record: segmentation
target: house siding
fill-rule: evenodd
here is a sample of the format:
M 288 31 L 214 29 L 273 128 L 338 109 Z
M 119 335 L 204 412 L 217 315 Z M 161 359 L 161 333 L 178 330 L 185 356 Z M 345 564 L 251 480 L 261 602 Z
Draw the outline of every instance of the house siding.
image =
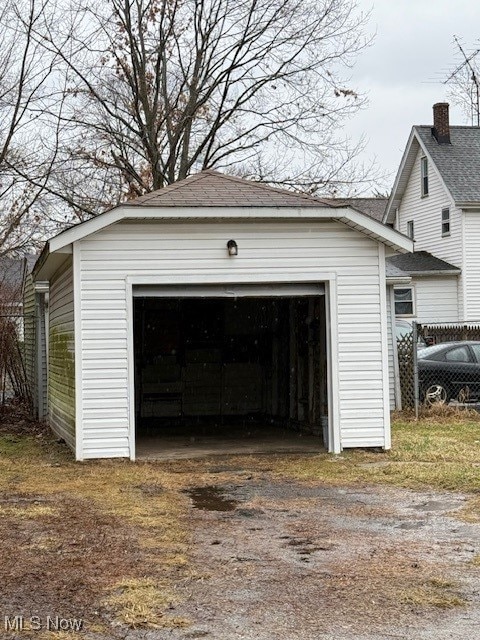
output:
M 429 161 L 429 195 L 421 198 L 421 175 L 420 162 L 424 154 L 420 148 L 415 160 L 409 180 L 397 214 L 396 228 L 402 233 L 407 234 L 407 221 L 414 220 L 415 246 L 415 251 L 427 251 L 440 258 L 460 268 L 462 263 L 462 211 L 456 208 L 433 163 Z M 446 207 L 450 207 L 450 236 L 442 238 L 441 229 L 441 210 Z
M 409 179 L 408 184 L 397 212 L 395 228 L 401 232 L 407 235 L 407 224 L 409 220 L 414 220 L 415 246 L 415 251 L 427 251 L 440 258 L 463 270 L 464 264 L 463 246 L 464 242 L 464 225 L 463 212 L 456 207 L 439 174 L 433 163 L 429 160 L 429 194 L 426 198 L 421 196 L 421 158 L 425 155 L 421 148 L 417 154 Z M 433 314 L 439 317 L 441 322 L 454 321 L 445 319 L 454 316 L 456 320 L 462 319 L 464 313 L 463 286 L 463 273 L 457 280 L 456 314 L 452 314 L 452 309 L 446 309 L 445 318 L 437 313 L 436 308 L 432 309 Z M 442 237 L 441 228 L 441 210 L 446 207 L 450 207 L 450 236 Z
M 75 450 L 75 376 L 74 333 L 73 276 L 72 259 L 70 256 L 50 281 L 49 324 L 49 368 L 48 391 L 49 421 L 50 426 L 57 435 L 65 440 L 71 448 Z
M 396 391 L 398 372 L 398 364 L 396 356 L 396 344 L 395 321 L 394 314 L 392 308 L 392 297 L 393 288 L 389 285 L 386 290 L 387 318 L 388 359 L 389 367 L 389 394 L 390 410 L 392 411 L 397 408 L 397 391 Z
M 25 371 L 28 385 L 31 396 L 32 406 L 35 417 L 38 417 L 38 389 L 36 371 L 37 371 L 36 360 L 36 327 L 35 316 L 36 312 L 35 303 L 35 293 L 33 281 L 31 275 L 27 275 L 24 283 L 23 300 L 24 322 L 24 353 Z
M 464 260 L 465 296 L 466 300 L 465 305 L 465 311 L 463 320 L 470 322 L 480 323 L 480 211 L 474 211 L 470 212 L 464 212 L 464 223 L 465 227 L 464 240 Z
M 36 357 L 37 377 L 36 383 L 37 391 L 38 418 L 43 421 L 47 418 L 48 410 L 48 400 L 47 396 L 48 380 L 48 367 L 46 327 L 46 302 L 44 294 L 40 293 L 36 293 L 36 315 L 35 319 L 36 329 L 36 352 L 33 357 Z
M 458 300 L 458 277 L 444 277 L 436 276 L 432 277 L 412 278 L 412 284 L 415 290 L 415 300 L 416 312 L 415 319 L 421 323 L 447 323 L 459 321 Z
M 338 383 L 341 441 L 342 447 L 388 446 L 389 425 L 384 414 L 387 390 L 383 385 L 384 365 L 382 322 L 387 315 L 380 288 L 385 286 L 385 276 L 379 268 L 379 243 L 337 222 L 299 223 L 257 223 L 244 221 L 240 223 L 120 223 L 78 242 L 73 251 L 79 255 L 79 300 L 81 336 L 81 374 L 80 387 L 82 412 L 82 458 L 130 456 L 129 437 L 129 403 L 134 401 L 129 395 L 128 312 L 132 300 L 127 300 L 127 279 L 132 276 L 152 277 L 157 284 L 194 284 L 240 282 L 275 282 L 286 278 L 291 282 L 313 279 L 320 273 L 336 272 L 338 355 Z M 226 240 L 234 237 L 239 247 L 239 255 L 233 259 L 226 256 Z

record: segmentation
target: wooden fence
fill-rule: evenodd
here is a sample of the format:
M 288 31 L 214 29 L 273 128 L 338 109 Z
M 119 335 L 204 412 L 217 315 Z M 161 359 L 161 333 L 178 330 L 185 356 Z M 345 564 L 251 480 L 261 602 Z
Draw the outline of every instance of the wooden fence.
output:
M 480 341 L 480 325 L 465 324 L 447 325 L 422 325 L 418 324 L 418 334 L 433 344 L 448 342 L 468 340 L 475 340 Z
M 410 333 L 397 340 L 397 348 L 399 369 L 402 409 L 414 409 L 416 396 L 415 389 L 415 382 L 416 378 L 415 373 L 414 340 L 413 333 Z

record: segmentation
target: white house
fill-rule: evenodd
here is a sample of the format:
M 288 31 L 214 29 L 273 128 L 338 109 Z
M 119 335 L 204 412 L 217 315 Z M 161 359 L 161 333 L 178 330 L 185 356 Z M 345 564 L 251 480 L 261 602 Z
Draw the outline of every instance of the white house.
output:
M 390 400 L 393 382 L 389 377 L 392 329 L 386 285 L 386 253 L 413 251 L 411 239 L 352 208 L 269 187 L 206 170 L 187 179 L 127 203 L 57 235 L 48 242 L 32 273 L 29 298 L 39 310 L 48 291 L 50 311 L 43 318 L 48 329 L 45 336 L 37 336 L 38 355 L 36 370 L 29 373 L 36 386 L 39 415 L 44 411 L 53 431 L 73 449 L 77 459 L 116 457 L 135 459 L 135 447 L 146 425 L 157 436 L 165 424 L 175 425 L 186 419 L 197 425 L 216 416 L 241 423 L 252 416 L 273 424 L 322 434 L 329 451 L 338 452 L 347 447 L 390 447 Z
M 480 128 L 468 126 L 449 126 L 449 104 L 439 103 L 433 106 L 433 126 L 413 126 L 385 213 L 384 222 L 414 240 L 415 251 L 412 255 L 388 258 L 387 262 L 409 279 L 395 287 L 397 315 L 412 318 L 424 323 L 480 322 Z

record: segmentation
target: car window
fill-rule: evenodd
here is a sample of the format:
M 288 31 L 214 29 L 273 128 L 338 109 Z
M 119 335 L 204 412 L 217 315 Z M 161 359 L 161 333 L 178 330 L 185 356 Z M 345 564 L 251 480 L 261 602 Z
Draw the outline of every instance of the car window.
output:
M 445 353 L 445 360 L 455 362 L 470 362 L 470 355 L 467 346 L 461 346 L 463 347 L 458 347 L 450 350 Z
M 480 344 L 470 344 L 470 346 L 474 353 L 475 357 L 478 362 L 480 362 Z
M 421 349 L 418 353 L 418 359 L 430 359 L 440 353 L 445 349 L 445 344 L 439 344 Z M 433 359 L 444 359 L 441 355 L 436 358 Z

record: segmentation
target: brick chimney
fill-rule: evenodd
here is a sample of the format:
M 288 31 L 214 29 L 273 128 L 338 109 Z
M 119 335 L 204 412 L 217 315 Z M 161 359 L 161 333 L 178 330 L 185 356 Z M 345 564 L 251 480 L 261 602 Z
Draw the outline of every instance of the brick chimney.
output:
M 431 132 L 439 144 L 450 144 L 449 110 L 449 103 L 437 103 L 433 105 L 433 121 L 434 125 Z

